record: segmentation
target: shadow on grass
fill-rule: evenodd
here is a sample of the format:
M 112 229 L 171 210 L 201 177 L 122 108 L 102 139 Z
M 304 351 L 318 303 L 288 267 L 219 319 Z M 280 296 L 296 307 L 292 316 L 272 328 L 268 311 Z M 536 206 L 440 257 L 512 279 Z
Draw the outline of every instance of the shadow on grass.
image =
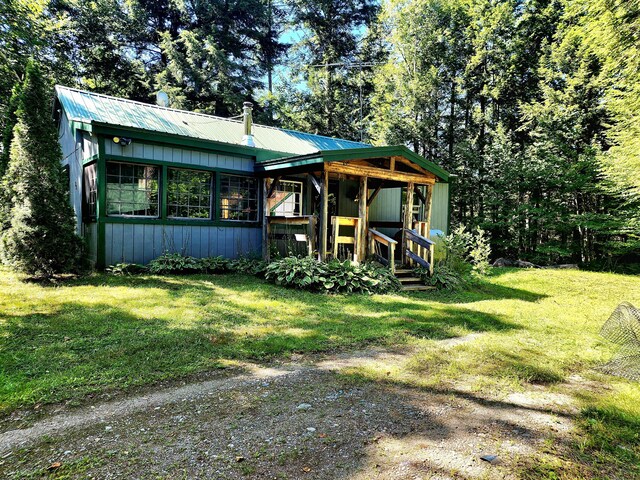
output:
M 371 345 L 402 345 L 414 338 L 449 338 L 468 333 L 519 328 L 505 318 L 461 307 L 398 296 L 328 296 L 281 288 L 251 277 L 238 275 L 166 277 L 119 277 L 95 275 L 87 278 L 69 280 L 60 288 L 38 287 L 38 298 L 28 291 L 16 294 L 11 313 L 0 312 L 0 374 L 3 380 L 0 389 L 0 412 L 6 413 L 18 407 L 82 397 L 88 393 L 111 389 L 125 389 L 220 367 L 227 360 L 262 360 L 298 352 L 317 352 Z

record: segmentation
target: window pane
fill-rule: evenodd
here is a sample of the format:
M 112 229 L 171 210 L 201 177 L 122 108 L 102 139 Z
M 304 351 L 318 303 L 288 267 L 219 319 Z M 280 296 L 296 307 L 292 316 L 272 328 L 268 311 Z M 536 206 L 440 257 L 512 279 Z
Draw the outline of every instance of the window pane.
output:
M 97 164 L 95 163 L 84 167 L 84 183 L 83 190 L 84 194 L 83 215 L 85 220 L 88 221 L 94 220 L 96 216 L 97 192 Z
M 257 178 L 231 175 L 221 175 L 220 182 L 220 215 L 221 219 L 229 220 L 258 221 L 258 183 Z
M 107 215 L 120 215 L 137 216 L 158 217 L 158 203 L 159 199 L 158 190 L 158 168 L 153 166 L 115 162 L 107 162 Z
M 278 184 L 271 198 L 268 199 L 269 214 L 275 216 L 298 216 L 302 215 L 302 202 L 303 186 L 302 182 L 285 180 L 281 180 Z
M 186 218 L 207 219 L 211 219 L 212 173 L 206 172 L 183 169 L 173 169 L 168 169 L 167 216 L 175 218 Z

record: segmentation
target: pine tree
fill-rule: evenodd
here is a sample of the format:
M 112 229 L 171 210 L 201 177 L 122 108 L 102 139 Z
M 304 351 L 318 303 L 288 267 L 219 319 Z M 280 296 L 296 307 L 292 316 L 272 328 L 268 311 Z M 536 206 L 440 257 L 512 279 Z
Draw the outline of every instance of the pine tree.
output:
M 74 216 L 69 200 L 68 186 L 61 165 L 62 154 L 55 127 L 50 114 L 50 93 L 39 67 L 32 60 L 27 67 L 16 114 L 17 122 L 14 128 L 10 151 L 10 160 L 5 180 L 11 195 L 10 225 L 0 238 L 0 251 L 3 261 L 18 271 L 36 277 L 49 278 L 56 274 L 75 272 L 82 266 L 83 253 L 82 242 L 75 232 Z

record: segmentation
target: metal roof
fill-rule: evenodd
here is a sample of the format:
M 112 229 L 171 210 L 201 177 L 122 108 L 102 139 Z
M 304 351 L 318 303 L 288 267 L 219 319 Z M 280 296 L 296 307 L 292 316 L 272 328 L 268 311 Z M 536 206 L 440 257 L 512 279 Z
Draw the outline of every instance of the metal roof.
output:
M 171 134 L 228 144 L 241 145 L 243 134 L 243 122 L 231 119 L 153 105 L 56 85 L 56 94 L 69 120 L 88 123 L 95 123 L 146 130 L 152 132 Z M 372 147 L 368 144 L 341 139 L 254 124 L 253 129 L 254 140 L 257 148 L 271 151 L 297 155 L 313 154 L 320 151 Z
M 441 181 L 448 182 L 451 176 L 448 172 L 436 164 L 424 158 L 402 145 L 394 145 L 390 146 L 379 146 L 375 147 L 322 151 L 312 154 L 291 156 L 291 157 L 258 160 L 256 163 L 256 170 L 260 172 L 276 172 L 279 170 L 288 169 L 336 161 L 348 161 L 397 156 L 400 156 L 432 173 Z

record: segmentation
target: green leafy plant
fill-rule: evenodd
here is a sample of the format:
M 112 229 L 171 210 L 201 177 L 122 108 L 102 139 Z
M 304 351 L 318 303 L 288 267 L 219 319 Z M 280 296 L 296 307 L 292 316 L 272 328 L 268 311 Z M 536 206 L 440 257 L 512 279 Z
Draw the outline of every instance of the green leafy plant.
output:
M 421 267 L 414 270 L 416 273 L 426 285 L 434 286 L 439 289 L 450 290 L 456 290 L 463 286 L 465 282 L 464 277 L 458 272 L 448 266 L 443 261 L 434 265 L 433 274 L 430 274 L 429 270 Z
M 203 266 L 200 260 L 190 256 L 186 256 L 179 253 L 164 253 L 164 254 L 148 263 L 148 268 L 150 273 L 157 274 L 178 274 L 197 273 L 203 271 Z
M 267 268 L 265 277 L 268 281 L 284 286 L 320 292 L 335 293 L 386 293 L 398 290 L 400 286 L 399 282 L 389 270 L 379 265 L 372 263 L 357 265 L 348 261 L 341 262 L 336 260 L 328 262 L 321 262 L 309 257 L 286 257 L 271 263 Z
M 210 274 L 217 273 L 226 273 L 231 271 L 231 264 L 230 260 L 221 256 L 215 257 L 210 257 L 199 259 L 198 261 L 203 272 L 210 273 Z
M 261 259 L 252 257 L 239 257 L 238 259 L 232 260 L 229 263 L 230 270 L 236 273 L 252 275 L 263 277 L 267 268 L 267 262 Z
M 491 254 L 491 249 L 488 236 L 484 230 L 477 228 L 475 233 L 469 231 L 463 226 L 459 226 L 449 235 L 445 237 L 443 241 L 446 252 L 446 257 L 443 264 L 463 276 L 472 273 L 481 276 L 486 275 L 490 270 L 489 258 Z
M 421 267 L 414 270 L 416 274 L 427 285 L 434 286 L 439 289 L 454 290 L 459 288 L 480 277 L 487 275 L 490 270 L 489 258 L 491 254 L 491 250 L 488 237 L 485 232 L 479 228 L 474 232 L 469 231 L 463 226 L 459 226 L 449 235 L 440 240 L 445 253 L 443 258 L 434 262 L 433 274 L 431 276 L 429 270 Z
M 106 268 L 107 272 L 113 275 L 117 275 L 121 276 L 126 275 L 133 275 L 146 273 L 149 271 L 147 267 L 143 265 L 134 263 L 117 263 L 119 264 L 112 265 Z

